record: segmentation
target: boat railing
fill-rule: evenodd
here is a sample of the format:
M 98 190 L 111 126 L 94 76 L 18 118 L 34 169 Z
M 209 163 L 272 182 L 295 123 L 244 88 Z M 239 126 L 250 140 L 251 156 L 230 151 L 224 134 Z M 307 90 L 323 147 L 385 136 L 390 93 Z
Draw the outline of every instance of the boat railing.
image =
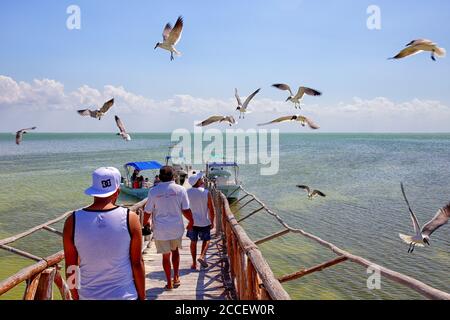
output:
M 61 266 L 64 259 L 64 251 L 60 251 L 48 257 L 41 257 L 20 249 L 10 246 L 15 242 L 40 231 L 45 231 L 50 232 L 62 237 L 62 232 L 51 226 L 70 216 L 73 212 L 71 211 L 45 223 L 29 229 L 19 234 L 0 240 L 0 248 L 16 255 L 35 261 L 35 264 L 22 269 L 15 274 L 0 282 L 0 296 L 15 288 L 25 281 L 26 285 L 23 300 L 53 300 L 53 284 L 55 284 L 59 291 L 62 300 L 71 300 L 71 294 L 67 283 L 64 276 L 62 276 Z M 143 209 L 147 200 L 144 200 L 130 207 L 130 210 L 139 213 L 142 225 L 143 217 Z M 143 250 L 148 246 L 151 238 L 145 236 L 144 241 Z
M 249 208 L 250 203 L 255 203 L 247 214 L 237 219 L 229 207 L 227 201 L 223 201 L 223 226 L 227 240 L 227 244 L 230 248 L 231 270 L 237 280 L 237 290 L 244 297 L 254 298 L 249 291 L 261 284 L 266 290 L 269 298 L 275 299 L 280 298 L 280 294 L 284 297 L 284 293 L 280 287 L 280 283 L 285 283 L 331 267 L 347 261 L 378 271 L 380 275 L 385 277 L 394 282 L 409 288 L 429 299 L 440 300 L 450 300 L 450 294 L 432 287 L 418 280 L 411 277 L 379 265 L 362 257 L 355 255 L 344 250 L 331 243 L 301 229 L 292 227 L 287 223 L 276 213 L 267 207 L 258 197 L 239 186 L 235 191 L 228 195 L 229 199 L 235 193 L 242 191 L 243 195 L 233 204 L 237 207 L 233 212 L 242 214 L 244 208 Z M 335 253 L 337 257 L 333 259 L 312 267 L 278 277 L 274 280 L 273 272 L 261 266 L 267 264 L 257 248 L 262 244 L 281 237 L 288 234 L 294 234 L 311 240 Z M 281 227 L 279 231 L 252 242 L 239 224 L 244 221 L 261 212 L 269 214 Z M 258 274 L 262 281 L 254 281 L 255 274 L 253 269 L 259 269 Z M 243 252 L 252 252 L 254 256 L 247 254 L 246 260 Z M 210 184 L 210 188 L 214 189 L 214 184 Z M 256 268 L 255 262 L 259 265 Z M 219 199 L 224 197 L 220 195 Z

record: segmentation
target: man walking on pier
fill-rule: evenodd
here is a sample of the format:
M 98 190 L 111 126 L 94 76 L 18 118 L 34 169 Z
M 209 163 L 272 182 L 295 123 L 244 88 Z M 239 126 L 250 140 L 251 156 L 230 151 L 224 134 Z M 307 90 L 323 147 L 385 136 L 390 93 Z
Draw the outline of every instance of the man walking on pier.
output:
M 144 225 L 147 225 L 151 219 L 157 253 L 163 254 L 162 262 L 167 281 L 166 290 L 170 290 L 180 285 L 179 268 L 180 259 L 179 248 L 182 248 L 182 239 L 184 232 L 184 225 L 183 216 L 189 221 L 187 229 L 192 231 L 193 220 L 186 189 L 178 185 L 174 181 L 174 172 L 173 168 L 169 166 L 161 167 L 159 177 L 161 182 L 149 190 L 148 199 L 145 209 Z M 174 274 L 172 281 L 171 272 L 172 265 Z
M 211 231 L 214 227 L 215 211 L 211 194 L 204 188 L 203 173 L 201 172 L 196 175 L 191 176 L 189 179 L 189 184 L 193 187 L 187 191 L 190 203 L 192 214 L 193 212 L 194 225 L 193 230 L 187 232 L 187 236 L 190 238 L 191 242 L 190 248 L 193 261 L 191 269 L 197 269 L 197 260 L 203 268 L 207 268 L 206 255 L 211 238 Z M 197 245 L 198 239 L 202 240 L 202 248 L 198 260 L 196 259 L 197 255 Z
M 85 190 L 85 194 L 94 197 L 94 203 L 86 208 L 75 211 L 65 222 L 63 236 L 66 270 L 66 275 L 73 300 L 145 300 L 145 274 L 142 256 L 142 238 L 141 227 L 138 215 L 125 208 L 116 205 L 121 179 L 120 170 L 110 167 L 96 169 L 92 176 L 93 182 L 91 187 Z

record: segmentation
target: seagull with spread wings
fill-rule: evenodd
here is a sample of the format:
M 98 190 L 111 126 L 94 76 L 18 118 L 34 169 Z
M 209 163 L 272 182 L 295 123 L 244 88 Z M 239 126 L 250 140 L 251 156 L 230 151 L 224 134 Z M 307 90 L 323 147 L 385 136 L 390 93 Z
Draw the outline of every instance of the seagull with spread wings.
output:
M 233 116 L 212 116 L 198 124 L 196 125 L 200 127 L 205 127 L 215 123 L 220 123 L 224 122 L 229 124 L 231 126 L 237 123 L 234 118 Z
M 128 141 L 131 141 L 131 136 L 127 133 L 124 125 L 121 119 L 116 115 L 115 118 L 116 124 L 119 129 L 120 132 L 116 134 L 120 136 L 125 140 Z
M 395 56 L 388 59 L 401 59 L 410 56 L 418 54 L 422 52 L 431 52 L 431 59 L 436 62 L 436 56 L 442 58 L 446 56 L 446 49 L 437 46 L 437 44 L 430 40 L 424 39 L 417 39 L 419 40 L 414 40 L 407 44 L 405 49 L 401 51 Z
M 290 101 L 295 104 L 294 105 L 296 109 L 297 108 L 301 109 L 301 103 L 305 95 L 314 96 L 318 96 L 322 95 L 322 93 L 314 89 L 309 88 L 303 86 L 299 87 L 298 91 L 296 95 L 294 95 L 289 85 L 285 84 L 274 84 L 272 86 L 280 90 L 287 91 L 289 91 L 290 95 L 287 99 L 286 102 Z
M 19 146 L 23 139 L 23 135 L 28 133 L 28 131 L 34 130 L 38 128 L 36 127 L 32 127 L 30 128 L 22 129 L 16 132 L 16 142 L 17 146 L 18 144 Z
M 259 93 L 261 89 L 260 88 L 258 89 L 249 96 L 247 98 L 243 104 L 238 93 L 238 89 L 236 87 L 235 91 L 235 95 L 238 105 L 239 106 L 235 109 L 238 110 L 240 112 L 240 116 L 239 119 L 245 119 L 245 115 L 248 111 L 248 108 L 249 104 L 255 96 Z
M 103 104 L 104 105 L 99 109 L 95 110 L 85 109 L 76 111 L 82 116 L 89 116 L 96 119 L 101 120 L 102 117 L 111 109 L 114 104 L 114 99 L 112 99 Z
M 304 116 L 298 115 L 292 115 L 294 116 L 289 116 L 281 117 L 270 122 L 261 124 L 258 124 L 258 126 L 263 126 L 273 124 L 288 122 L 293 122 L 291 121 L 299 122 L 304 128 L 307 124 L 311 129 L 316 130 L 321 128 L 317 125 L 310 119 Z
M 305 190 L 308 194 L 308 198 L 309 200 L 313 200 L 314 198 L 319 196 L 322 197 L 326 197 L 326 195 L 322 192 L 318 190 L 314 190 L 309 187 L 310 186 L 302 185 L 297 185 L 297 189 L 298 188 Z
M 175 60 L 174 59 L 174 53 L 180 56 L 181 54 L 175 47 L 178 43 L 180 41 L 183 29 L 183 20 L 182 16 L 179 16 L 173 28 L 170 23 L 167 23 L 163 31 L 163 43 L 158 42 L 154 49 L 160 48 L 169 51 L 171 54 L 171 61 Z
M 403 183 L 401 183 L 401 188 L 403 196 L 407 204 L 413 225 L 415 235 L 411 236 L 400 234 L 399 235 L 402 240 L 409 245 L 408 253 L 413 253 L 416 246 L 420 247 L 424 247 L 425 244 L 430 245 L 430 236 L 438 229 L 444 225 L 448 223 L 448 219 L 450 218 L 450 203 L 446 206 L 438 211 L 434 218 L 426 224 L 421 228 L 417 218 L 415 214 L 411 208 L 410 204 L 406 196 L 404 188 Z

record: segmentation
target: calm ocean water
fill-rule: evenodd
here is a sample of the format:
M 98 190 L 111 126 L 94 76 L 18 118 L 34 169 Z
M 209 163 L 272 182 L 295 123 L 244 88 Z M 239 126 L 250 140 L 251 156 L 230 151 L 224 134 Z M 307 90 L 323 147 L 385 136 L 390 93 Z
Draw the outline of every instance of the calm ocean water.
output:
M 432 286 L 450 292 L 450 247 L 449 226 L 442 227 L 431 239 L 431 247 L 417 249 L 413 255 L 407 254 L 408 247 L 398 237 L 399 232 L 409 234 L 412 230 L 411 222 L 400 191 L 400 181 L 405 183 L 409 197 L 421 223 L 428 221 L 440 207 L 450 200 L 450 134 L 283 134 L 280 138 L 280 172 L 275 176 L 260 176 L 260 166 L 246 165 L 241 166 L 241 179 L 246 189 L 256 194 L 291 225 L 315 234 L 351 252 L 418 279 Z M 14 144 L 14 135 L 0 133 L 0 238 L 14 234 L 89 203 L 89 198 L 83 195 L 84 188 L 90 184 L 90 172 L 101 166 L 115 166 L 119 168 L 128 161 L 155 160 L 162 162 L 170 144 L 170 134 L 134 134 L 132 142 L 126 143 L 112 134 L 41 134 L 34 133 L 25 137 L 24 143 L 19 147 Z M 420 299 L 416 293 L 382 278 L 381 290 L 369 291 L 366 286 L 367 274 L 365 268 L 346 262 L 328 270 L 310 275 L 284 286 L 294 299 Z M 332 259 L 334 255 L 315 243 L 293 235 L 289 235 L 261 246 L 262 250 L 277 276 L 292 272 Z M 61 240 L 50 233 L 39 233 L 14 245 L 38 255 L 45 256 L 61 249 Z M 260 214 L 246 221 L 244 225 L 252 239 L 256 239 L 280 229 L 268 215 Z M 27 265 L 28 261 L 0 251 L 0 280 Z M 325 200 L 308 201 L 303 193 L 294 187 L 299 183 L 311 185 L 324 191 L 328 196 Z M 17 290 L 6 297 L 20 298 L 22 291 Z

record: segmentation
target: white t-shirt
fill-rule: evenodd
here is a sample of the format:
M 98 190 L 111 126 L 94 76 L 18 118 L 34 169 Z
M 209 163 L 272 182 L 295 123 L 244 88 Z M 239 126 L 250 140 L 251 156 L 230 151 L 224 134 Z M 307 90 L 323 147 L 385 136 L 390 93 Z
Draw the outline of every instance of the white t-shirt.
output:
M 187 191 L 189 199 L 191 210 L 193 214 L 194 226 L 203 227 L 210 226 L 211 222 L 209 217 L 208 202 L 208 197 L 209 191 L 203 188 L 192 188 Z
M 152 213 L 154 240 L 175 240 L 181 238 L 184 233 L 184 225 L 182 211 L 190 208 L 188 196 L 185 188 L 173 182 L 161 182 L 150 190 L 148 196 L 148 201 L 145 207 L 145 212 Z

